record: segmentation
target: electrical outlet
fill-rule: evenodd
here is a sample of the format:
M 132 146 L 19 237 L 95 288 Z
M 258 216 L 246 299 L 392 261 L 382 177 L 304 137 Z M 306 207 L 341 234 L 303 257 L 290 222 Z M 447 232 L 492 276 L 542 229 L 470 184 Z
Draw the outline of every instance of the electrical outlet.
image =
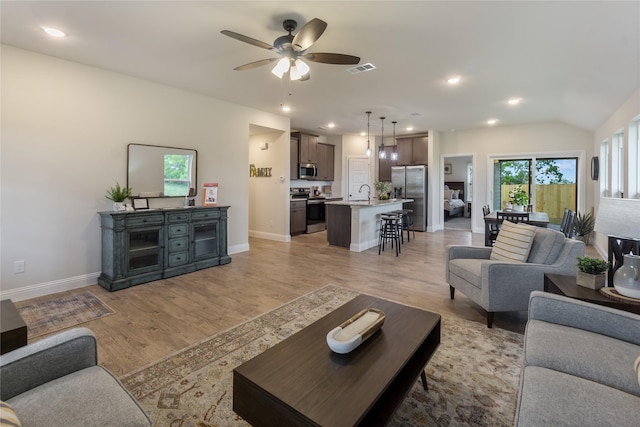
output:
M 15 261 L 14 264 L 14 274 L 24 273 L 25 271 L 25 261 L 23 260 L 19 260 L 21 261 Z

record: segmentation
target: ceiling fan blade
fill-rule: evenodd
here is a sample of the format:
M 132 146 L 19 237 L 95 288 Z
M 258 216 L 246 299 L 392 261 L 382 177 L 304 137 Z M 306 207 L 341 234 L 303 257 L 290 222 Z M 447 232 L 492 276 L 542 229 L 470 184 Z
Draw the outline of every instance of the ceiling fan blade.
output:
M 222 34 L 243 42 L 262 48 L 269 50 L 273 50 L 275 48 L 269 44 L 238 33 L 233 32 L 228 30 L 222 30 L 221 32 Z
M 250 69 L 266 65 L 279 60 L 281 58 L 267 58 L 269 59 L 265 59 L 245 64 L 234 68 L 234 70 L 239 71 Z
M 327 26 L 327 23 L 317 18 L 314 18 L 303 26 L 300 30 L 294 37 L 292 43 L 294 46 L 298 47 L 301 52 L 307 49 L 314 43 L 318 40 L 325 30 Z
M 300 56 L 305 59 L 313 62 L 322 63 L 332 64 L 349 65 L 354 65 L 360 63 L 360 58 L 355 56 L 333 53 L 308 53 Z

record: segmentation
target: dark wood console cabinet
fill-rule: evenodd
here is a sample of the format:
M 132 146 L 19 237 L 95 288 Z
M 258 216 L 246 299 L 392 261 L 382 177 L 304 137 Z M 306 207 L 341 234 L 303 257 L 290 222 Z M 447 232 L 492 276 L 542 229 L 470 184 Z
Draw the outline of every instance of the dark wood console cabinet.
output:
M 195 207 L 191 208 L 176 208 L 127 212 L 100 212 L 102 233 L 102 272 L 98 279 L 98 283 L 109 291 L 114 291 L 140 284 L 231 262 L 227 249 L 227 207 Z

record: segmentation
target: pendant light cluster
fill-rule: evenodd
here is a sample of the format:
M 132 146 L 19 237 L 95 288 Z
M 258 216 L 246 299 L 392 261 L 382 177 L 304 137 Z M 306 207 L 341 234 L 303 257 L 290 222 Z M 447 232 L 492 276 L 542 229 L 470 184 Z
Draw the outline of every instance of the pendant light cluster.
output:
M 386 159 L 386 154 L 384 142 L 384 120 L 387 118 L 383 116 L 384 117 L 380 117 L 381 123 L 381 142 L 378 148 L 378 155 L 379 159 Z M 398 157 L 397 149 L 396 132 L 396 127 L 397 121 L 392 121 L 393 125 L 393 148 L 390 159 L 392 161 L 397 161 Z M 367 143 L 366 156 L 370 157 L 371 153 L 370 138 L 370 119 L 371 111 L 367 111 Z

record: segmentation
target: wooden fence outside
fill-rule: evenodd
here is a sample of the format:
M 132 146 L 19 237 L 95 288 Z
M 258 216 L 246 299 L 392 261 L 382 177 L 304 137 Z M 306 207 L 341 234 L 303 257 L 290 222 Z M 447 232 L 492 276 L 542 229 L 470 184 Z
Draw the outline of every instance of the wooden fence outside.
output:
M 536 205 L 534 210 L 537 212 L 546 212 L 549 216 L 551 222 L 559 222 L 553 220 L 560 220 L 564 212 L 564 208 L 569 208 L 575 211 L 576 203 L 576 184 L 536 184 Z M 508 193 L 514 189 L 517 185 L 502 185 L 501 192 L 502 208 L 510 199 Z M 529 185 L 522 185 L 527 192 Z

